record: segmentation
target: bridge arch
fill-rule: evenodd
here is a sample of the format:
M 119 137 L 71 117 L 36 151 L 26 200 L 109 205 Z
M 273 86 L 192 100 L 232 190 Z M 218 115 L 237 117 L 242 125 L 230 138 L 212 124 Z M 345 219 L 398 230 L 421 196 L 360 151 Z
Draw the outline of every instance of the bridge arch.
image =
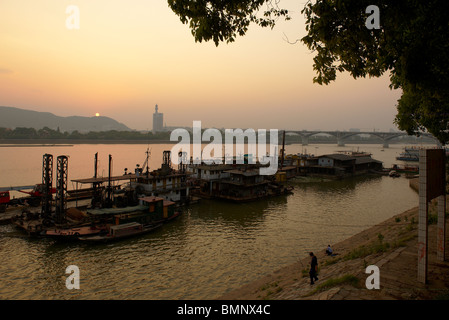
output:
M 333 136 L 337 139 L 337 144 L 340 146 L 344 146 L 345 140 L 350 137 L 358 135 L 366 135 L 378 137 L 383 145 L 384 148 L 388 148 L 389 144 L 392 140 L 402 136 L 410 136 L 405 132 L 382 132 L 378 131 L 368 132 L 358 132 L 336 131 L 324 131 L 326 130 L 318 131 L 309 131 L 305 130 L 301 131 L 290 130 L 286 130 L 285 132 L 297 135 L 301 137 L 302 143 L 304 145 L 308 145 L 310 137 L 320 134 L 324 134 L 328 135 Z M 434 136 L 429 133 L 423 133 L 420 135 L 431 139 L 438 143 L 438 140 Z

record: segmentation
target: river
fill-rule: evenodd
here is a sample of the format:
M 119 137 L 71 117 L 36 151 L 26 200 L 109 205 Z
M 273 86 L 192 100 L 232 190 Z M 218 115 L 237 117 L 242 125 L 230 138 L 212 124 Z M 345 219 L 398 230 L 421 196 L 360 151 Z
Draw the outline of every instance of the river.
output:
M 338 181 L 316 182 L 291 182 L 295 189 L 293 194 L 251 203 L 239 204 L 206 200 L 186 208 L 182 216 L 153 233 L 110 244 L 62 243 L 47 239 L 30 239 L 11 225 L 0 226 L 0 299 L 212 299 L 306 256 L 306 251 L 320 251 L 371 226 L 418 205 L 418 195 L 409 186 L 409 182 L 405 177 L 393 178 L 386 176 L 365 176 Z M 30 185 L 41 182 L 43 153 L 51 153 L 55 159 L 59 155 L 69 155 L 68 173 L 70 179 L 93 177 L 94 153 L 99 152 L 99 175 L 107 176 L 109 153 L 113 159 L 113 175 L 123 174 L 125 168 L 131 171 L 145 160 L 146 145 L 101 145 L 89 144 L 68 146 L 0 147 L 0 186 Z M 308 152 L 318 155 L 347 150 L 357 150 L 369 152 L 386 167 L 390 167 L 405 145 L 393 144 L 388 148 L 373 144 L 340 146 L 319 144 L 306 146 L 286 145 L 286 153 Z M 70 265 L 77 265 L 80 271 L 80 289 L 67 290 L 65 269 Z M 157 169 L 162 161 L 162 150 L 170 150 L 172 145 L 157 144 L 147 146 L 151 149 L 150 169 Z

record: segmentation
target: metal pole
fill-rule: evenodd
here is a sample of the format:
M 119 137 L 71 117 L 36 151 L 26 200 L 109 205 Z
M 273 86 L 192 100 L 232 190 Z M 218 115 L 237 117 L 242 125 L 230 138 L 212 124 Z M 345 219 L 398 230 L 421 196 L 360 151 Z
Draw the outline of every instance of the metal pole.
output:
M 94 177 L 96 180 L 97 176 L 97 169 L 98 155 L 98 151 L 95 155 L 94 162 Z
M 146 156 L 146 174 L 148 178 L 149 172 L 149 151 L 147 147 Z
M 111 195 L 112 191 L 111 182 L 111 167 L 112 157 L 113 156 L 109 155 L 109 160 L 108 177 L 108 184 L 107 201 L 108 202 L 107 205 L 108 207 L 112 206 L 112 202 Z
M 52 207 L 52 184 L 53 176 L 52 178 L 53 166 L 53 156 L 50 154 L 44 154 L 43 159 L 42 179 L 42 183 L 44 188 L 42 203 L 41 214 L 43 218 L 47 218 L 51 213 Z
M 57 188 L 56 201 L 56 220 L 59 222 L 63 222 L 65 218 L 66 205 L 66 201 L 67 183 L 68 160 L 67 156 L 57 156 L 57 183 L 56 190 Z

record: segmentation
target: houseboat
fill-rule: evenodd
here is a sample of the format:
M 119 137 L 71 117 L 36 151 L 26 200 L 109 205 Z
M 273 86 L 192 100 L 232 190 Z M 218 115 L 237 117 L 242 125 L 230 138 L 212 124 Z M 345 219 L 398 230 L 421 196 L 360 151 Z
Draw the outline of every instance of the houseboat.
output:
M 252 163 L 251 155 L 244 154 L 243 161 L 237 161 L 239 158 L 229 159 L 223 163 L 219 164 L 210 163 L 192 164 L 187 167 L 190 173 L 189 180 L 192 186 L 192 193 L 202 198 L 227 200 L 235 202 L 241 202 L 250 201 L 291 192 L 292 187 L 286 188 L 277 181 L 277 175 L 267 176 L 260 174 L 260 170 L 264 165 L 259 162 Z
M 279 161 L 279 168 L 276 174 L 276 180 L 279 182 L 284 182 L 295 177 L 305 175 L 307 172 L 307 168 L 310 160 L 315 158 L 314 154 L 300 153 L 295 154 L 288 154 L 284 156 L 283 161 L 281 154 Z
M 191 186 L 191 190 L 192 194 L 199 197 L 208 199 L 213 198 L 216 191 L 218 187 L 218 182 L 223 179 L 226 179 L 230 177 L 230 173 L 228 171 L 233 169 L 237 166 L 234 164 L 207 164 L 203 163 L 201 164 L 193 164 L 189 165 L 188 169 L 190 173 L 189 179 L 189 183 Z
M 218 185 L 215 195 L 217 199 L 229 200 L 235 202 L 246 202 L 278 195 L 288 194 L 292 192 L 293 187 L 287 187 L 263 176 L 259 174 L 259 169 L 241 170 L 231 170 L 227 172 L 230 174 L 229 178 L 221 180 Z
M 307 175 L 316 176 L 324 176 L 337 179 L 357 175 L 373 172 L 381 172 L 383 169 L 383 162 L 373 159 L 370 154 L 358 154 L 358 155 L 339 153 L 323 155 L 313 158 L 307 160 Z
M 160 168 L 156 170 L 143 172 L 141 168 L 136 168 L 134 176 L 130 181 L 130 188 L 136 192 L 137 196 L 150 196 L 161 197 L 168 201 L 172 201 L 181 204 L 187 203 L 191 200 L 190 187 L 187 182 L 188 174 L 184 169 L 173 169 L 171 163 L 171 151 L 163 151 L 163 162 Z

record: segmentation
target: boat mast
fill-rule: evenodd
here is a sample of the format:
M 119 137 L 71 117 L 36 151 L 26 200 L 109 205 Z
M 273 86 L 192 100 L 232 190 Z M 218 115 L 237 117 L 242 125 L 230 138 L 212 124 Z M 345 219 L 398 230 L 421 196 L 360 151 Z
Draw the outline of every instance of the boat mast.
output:
M 149 172 L 149 162 L 150 152 L 148 148 L 147 147 L 146 154 L 146 159 L 144 165 L 146 164 L 146 174 L 148 178 Z
M 108 174 L 108 179 L 107 196 L 106 202 L 107 207 L 111 207 L 112 205 L 112 201 L 111 196 L 112 192 L 111 179 L 111 172 L 112 170 L 111 165 L 112 161 L 112 157 L 113 156 L 109 155 L 109 159 Z
M 42 217 L 45 218 L 49 217 L 51 215 L 52 205 L 52 183 L 53 179 L 52 175 L 53 169 L 53 156 L 50 154 L 44 154 L 43 158 L 42 177 L 42 183 L 44 187 L 42 206 L 41 213 Z
M 98 176 L 98 151 L 95 155 L 94 162 L 94 181 L 92 184 L 93 191 L 93 195 L 91 203 L 94 207 L 99 205 L 100 202 L 101 204 L 101 197 L 102 199 L 100 188 L 99 189 L 100 184 L 97 180 Z
M 94 176 L 95 180 L 97 178 L 98 164 L 98 151 L 95 155 L 94 162 Z
M 280 169 L 284 168 L 283 167 L 284 160 L 285 146 L 285 129 L 283 132 L 283 141 L 281 153 L 281 162 Z

